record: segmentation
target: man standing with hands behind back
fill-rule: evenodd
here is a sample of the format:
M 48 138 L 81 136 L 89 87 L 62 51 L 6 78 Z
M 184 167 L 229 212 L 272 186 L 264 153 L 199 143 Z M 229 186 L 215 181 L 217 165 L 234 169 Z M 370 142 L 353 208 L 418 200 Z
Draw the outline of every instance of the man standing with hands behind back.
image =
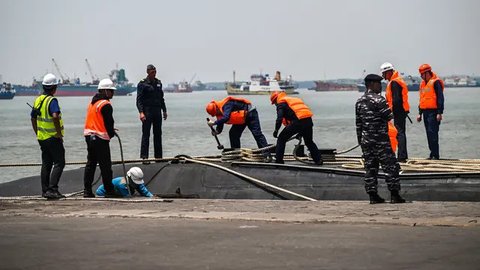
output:
M 163 113 L 163 120 L 167 120 L 167 112 L 164 97 L 164 93 L 162 89 L 162 84 L 160 80 L 156 78 L 156 68 L 151 63 L 147 67 L 147 77 L 139 82 L 137 86 L 137 94 L 136 105 L 139 112 L 139 118 L 142 122 L 142 134 L 140 158 L 144 159 L 148 159 L 149 153 L 149 145 L 150 131 L 153 124 L 154 158 L 163 158 L 162 149 L 162 131 L 161 127 L 162 123 L 162 111 Z
M 427 136 L 428 144 L 430 152 L 428 159 L 436 160 L 440 159 L 439 148 L 439 130 L 440 124 L 443 118 L 444 104 L 444 97 L 443 93 L 444 89 L 444 82 L 432 71 L 432 67 L 428 64 L 422 64 L 419 68 L 419 72 L 421 76 L 422 80 L 419 91 L 419 113 L 417 117 L 417 121 L 420 122 L 423 118 Z

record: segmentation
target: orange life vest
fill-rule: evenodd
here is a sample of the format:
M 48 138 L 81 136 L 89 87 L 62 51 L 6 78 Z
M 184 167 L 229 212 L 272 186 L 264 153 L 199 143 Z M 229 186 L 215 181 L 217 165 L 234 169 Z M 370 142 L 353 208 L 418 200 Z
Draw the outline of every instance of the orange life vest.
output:
M 294 97 L 285 96 L 278 99 L 277 98 L 277 103 L 286 103 L 295 114 L 298 119 L 303 119 L 308 118 L 313 116 L 313 114 L 309 108 L 310 107 L 306 106 L 302 99 Z M 284 118 L 282 122 L 285 126 L 290 124 L 289 121 Z
M 97 101 L 93 104 L 89 103 L 86 117 L 85 121 L 84 136 L 95 135 L 102 139 L 110 141 L 110 139 L 104 123 L 103 114 L 102 116 L 101 109 L 108 104 L 112 104 L 107 100 L 103 99 Z
M 394 81 L 400 85 L 402 89 L 402 93 L 403 107 L 405 111 L 409 111 L 410 107 L 409 108 L 408 95 L 408 89 L 407 85 L 403 79 L 399 74 L 398 71 L 395 71 L 392 76 L 386 88 L 385 98 L 391 110 L 393 110 L 393 97 L 391 87 L 392 82 L 394 82 Z
M 247 116 L 248 111 L 246 110 L 241 110 L 239 111 L 233 111 L 230 113 L 230 117 L 226 124 L 239 125 L 245 124 L 246 114 Z M 217 119 L 221 119 L 223 116 L 223 106 L 228 102 L 234 100 L 232 101 L 237 101 L 242 102 L 246 104 L 251 104 L 251 102 L 247 99 L 228 96 L 219 102 L 215 101 L 215 103 L 217 107 L 221 113 L 221 115 L 217 115 Z
M 390 139 L 391 145 L 391 149 L 392 147 L 393 152 L 397 152 L 396 151 L 398 144 L 397 136 L 398 132 L 392 121 L 389 121 L 388 124 L 388 135 Z
M 438 108 L 437 103 L 437 98 L 436 93 L 434 88 L 434 84 L 437 80 L 440 81 L 442 88 L 442 92 L 444 89 L 444 84 L 442 80 L 434 73 L 432 73 L 433 75 L 431 79 L 426 84 L 424 80 L 422 80 L 419 91 L 420 92 L 419 96 L 420 96 L 419 108 L 422 109 L 436 109 Z

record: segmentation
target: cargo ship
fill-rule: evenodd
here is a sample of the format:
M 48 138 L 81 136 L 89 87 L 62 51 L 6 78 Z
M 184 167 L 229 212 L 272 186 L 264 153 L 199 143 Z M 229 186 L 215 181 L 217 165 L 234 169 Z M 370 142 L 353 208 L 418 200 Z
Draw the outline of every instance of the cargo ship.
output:
M 72 82 L 67 79 L 62 79 L 62 82 L 57 86 L 56 96 L 92 96 L 98 92 L 98 80 L 92 80 L 92 82 L 87 83 L 83 83 L 77 78 Z M 129 82 L 125 75 L 125 69 L 115 69 L 110 72 L 109 76 L 116 85 L 117 89 L 115 92 L 115 96 L 123 96 L 127 95 L 132 92 L 136 91 L 136 86 Z M 39 95 L 42 91 L 42 86 L 41 81 L 34 79 L 31 86 L 14 85 L 18 96 L 35 96 Z
M 177 84 L 170 84 L 163 88 L 163 91 L 167 93 L 191 93 L 193 90 L 190 83 L 186 81 L 182 81 Z
M 409 91 L 419 91 L 421 80 L 421 78 L 409 76 L 403 77 L 403 78 L 407 85 Z M 363 83 L 358 83 L 357 86 L 359 92 L 365 92 L 366 90 L 365 84 Z M 383 91 L 385 91 L 387 84 L 385 81 L 382 81 L 382 87 Z
M 449 77 L 445 78 L 444 83 L 445 87 L 453 88 L 460 87 L 478 87 L 479 85 L 477 81 L 477 80 L 468 76 L 451 76 L 453 77 Z
M 250 76 L 250 81 L 246 82 L 236 83 L 235 80 L 235 71 L 233 74 L 233 82 L 226 82 L 226 88 L 228 95 L 268 95 L 275 91 L 284 91 L 288 94 L 299 94 L 295 91 L 296 87 L 292 82 L 291 76 L 289 76 L 287 80 L 281 80 L 279 71 L 273 79 L 269 78 L 268 74 L 265 75 L 261 74 L 254 74 Z
M 314 90 L 319 92 L 328 91 L 357 91 L 357 85 L 353 83 L 346 83 L 331 81 L 325 81 L 317 80 L 319 81 L 314 81 L 315 85 L 315 87 L 311 88 L 308 89 L 310 90 Z
M 16 93 L 16 91 L 13 86 L 9 83 L 3 82 L 3 83 L 0 87 L 0 99 L 13 99 Z

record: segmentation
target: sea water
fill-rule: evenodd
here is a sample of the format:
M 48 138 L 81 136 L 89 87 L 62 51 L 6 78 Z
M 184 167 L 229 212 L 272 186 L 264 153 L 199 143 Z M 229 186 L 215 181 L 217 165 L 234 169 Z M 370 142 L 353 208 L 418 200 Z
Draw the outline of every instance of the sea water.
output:
M 183 154 L 194 156 L 203 155 L 212 155 L 220 153 L 206 123 L 205 105 L 213 99 L 219 100 L 227 96 L 226 91 L 196 91 L 191 93 L 165 93 L 165 100 L 168 111 L 168 119 L 162 123 L 163 156 L 168 157 Z M 480 158 L 480 88 L 446 88 L 445 93 L 445 109 L 439 133 L 441 158 Z M 320 148 L 334 148 L 340 151 L 356 145 L 354 103 L 363 94 L 358 92 L 318 92 L 300 89 L 298 97 L 302 98 L 314 113 L 314 140 Z M 16 96 L 13 100 L 0 100 L 0 164 L 41 163 L 41 151 L 31 126 L 30 115 L 31 110 L 25 103 L 33 104 L 35 97 Z M 86 161 L 87 152 L 83 132 L 86 109 L 92 97 L 58 97 L 65 126 L 64 144 L 66 151 L 66 162 Z M 138 115 L 135 96 L 115 96 L 112 100 L 114 112 L 115 125 L 121 138 L 125 159 L 139 159 L 141 132 L 141 122 Z M 409 92 L 409 99 L 411 110 L 410 116 L 414 123 L 410 124 L 407 119 L 407 140 L 409 157 L 429 157 L 429 152 L 424 125 L 415 121 L 418 111 L 418 92 Z M 276 143 L 272 135 L 276 116 L 275 106 L 270 104 L 269 96 L 246 96 L 258 110 L 262 129 L 269 143 Z M 40 173 L 40 167 L 0 167 L 0 182 L 6 182 Z M 241 139 L 242 147 L 255 148 L 256 144 L 250 131 L 246 128 Z M 120 150 L 117 138 L 113 138 L 110 144 L 112 160 L 120 160 Z M 219 137 L 222 144 L 229 148 L 228 125 Z M 286 152 L 291 153 L 294 142 L 289 142 Z M 153 143 L 150 142 L 150 157 L 153 157 Z M 348 154 L 359 155 L 361 150 L 357 149 Z M 81 167 L 72 165 L 65 168 L 66 170 Z

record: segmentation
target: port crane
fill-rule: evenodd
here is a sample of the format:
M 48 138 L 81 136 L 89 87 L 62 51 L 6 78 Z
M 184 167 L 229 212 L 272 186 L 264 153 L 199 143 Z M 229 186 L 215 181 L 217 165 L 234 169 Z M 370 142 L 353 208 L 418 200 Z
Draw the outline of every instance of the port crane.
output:
M 67 84 L 71 81 L 70 80 L 67 75 L 64 76 L 61 71 L 59 67 L 54 58 L 52 58 L 52 61 L 54 65 L 62 80 L 62 83 Z
M 91 67 L 90 63 L 89 63 L 87 58 L 86 57 L 85 61 L 90 74 L 92 79 L 92 84 L 98 85 L 99 81 L 98 77 L 96 76 L 98 75 L 94 75 L 94 74 Z
M 191 85 L 196 76 L 196 72 L 192 77 L 189 82 L 189 85 Z

